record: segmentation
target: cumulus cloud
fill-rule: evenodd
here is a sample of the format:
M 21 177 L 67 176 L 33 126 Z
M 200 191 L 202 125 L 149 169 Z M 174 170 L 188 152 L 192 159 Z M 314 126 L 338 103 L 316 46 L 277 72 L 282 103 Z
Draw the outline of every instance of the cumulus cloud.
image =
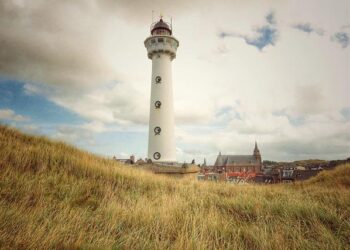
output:
M 112 31 L 107 17 L 101 16 L 97 9 L 90 4 L 83 4 L 83 1 L 76 1 L 70 5 L 61 1 L 37 1 L 29 2 L 23 1 L 1 1 L 0 6 L 0 30 L 1 36 L 0 45 L 1 49 L 0 58 L 0 73 L 6 76 L 33 82 L 43 82 L 49 84 L 65 85 L 71 87 L 96 84 L 118 78 L 117 71 L 112 65 L 110 56 L 106 47 L 106 34 Z
M 294 103 L 289 110 L 291 115 L 297 117 L 309 115 L 323 113 L 321 112 L 327 111 L 328 107 L 325 101 L 325 97 L 321 86 L 315 85 L 310 85 L 304 84 L 306 85 L 299 85 L 295 87 L 294 97 Z
M 59 105 L 69 109 L 85 118 L 102 122 L 123 125 L 138 124 L 145 125 L 148 120 L 148 105 L 149 93 L 147 73 L 151 74 L 147 67 L 148 61 L 142 43 L 147 34 L 152 8 L 157 7 L 156 12 L 164 11 L 168 18 L 171 10 L 179 13 L 195 6 L 187 6 L 186 1 L 174 3 L 170 1 L 138 1 L 131 3 L 127 1 L 85 1 L 79 0 L 72 3 L 61 1 L 49 1 L 38 0 L 30 3 L 25 1 L 6 1 L 0 3 L 0 75 L 26 82 L 25 88 L 27 92 L 42 95 Z M 142 23 L 142 30 L 137 29 L 138 34 L 132 30 L 138 28 Z M 150 10 L 145 13 L 145 8 Z
M 145 28 L 150 25 L 151 9 L 159 13 L 163 10 L 167 18 L 174 12 L 178 13 L 191 11 L 195 7 L 194 3 L 190 4 L 186 1 L 161 1 L 157 0 L 145 1 L 104 0 L 100 1 L 94 0 L 78 0 L 71 2 L 57 0 L 51 1 L 38 0 L 34 1 L 0 1 L 0 32 L 1 36 L 0 43 L 0 74 L 12 78 L 34 83 L 42 83 L 62 86 L 68 88 L 87 88 L 117 80 L 122 81 L 128 78 L 122 72 L 124 67 L 130 67 L 116 57 L 127 56 L 129 52 L 125 48 L 123 42 L 134 40 L 134 35 L 128 31 L 142 24 Z M 143 44 L 137 40 L 136 44 Z
M 149 106 L 151 63 L 147 58 L 143 42 L 148 35 L 152 9 L 174 17 L 174 34 L 180 41 L 177 57 L 173 62 L 173 70 L 176 119 L 176 133 L 180 159 L 197 157 L 201 159 L 206 156 L 214 158 L 218 151 L 243 154 L 251 152 L 257 139 L 265 159 L 294 159 L 303 153 L 292 148 L 301 146 L 307 157 L 324 153 L 327 145 L 332 145 L 339 150 L 338 157 L 346 155 L 344 131 L 349 129 L 346 107 L 350 106 L 348 95 L 349 91 L 349 51 L 336 47 L 334 41 L 347 48 L 347 35 L 334 35 L 333 42 L 326 36 L 306 36 L 297 29 L 292 29 L 289 24 L 300 24 L 299 28 L 311 33 L 318 32 L 316 24 L 330 34 L 347 33 L 344 26 L 348 25 L 347 0 L 340 0 L 335 4 L 329 0 L 295 1 L 286 5 L 283 1 L 226 1 L 222 2 L 204 1 L 146 1 L 78 0 L 73 2 L 36 0 L 32 1 L 0 1 L 0 75 L 24 81 L 26 92 L 41 95 L 86 119 L 86 124 L 75 126 L 67 124 L 58 128 L 56 137 L 75 142 L 81 138 L 93 144 L 95 135 L 114 129 L 147 129 Z M 316 143 L 320 144 L 318 152 L 310 148 Z M 326 158 L 336 156 L 331 152 Z M 212 36 L 222 30 L 220 36 Z M 230 37 L 239 39 L 221 39 Z
M 23 116 L 15 113 L 13 110 L 9 109 L 0 109 L 0 120 L 11 121 L 18 122 L 22 122 L 30 120 L 29 117 Z
M 40 134 L 40 126 L 33 124 L 23 124 L 22 126 L 22 124 L 16 127 L 20 128 L 19 129 L 27 133 L 34 134 Z
M 87 143 L 89 145 L 94 145 L 95 143 L 95 135 L 92 130 L 88 128 L 84 128 L 84 124 L 83 126 L 73 125 L 60 125 L 56 127 L 56 129 L 55 133 L 52 137 L 59 140 L 66 141 L 73 143 L 80 146 L 84 145 L 85 148 Z
M 199 161 L 205 155 L 210 162 L 214 162 L 216 156 L 219 151 L 226 154 L 251 154 L 254 146 L 254 141 L 257 141 L 264 160 L 265 159 L 288 160 L 316 158 L 325 159 L 336 159 L 349 157 L 350 153 L 349 149 L 350 139 L 348 132 L 350 126 L 349 122 L 344 123 L 343 118 L 331 113 L 327 114 L 308 116 L 303 124 L 296 126 L 290 122 L 286 116 L 262 115 L 255 113 L 247 115 L 242 119 L 231 123 L 223 128 L 214 130 L 207 130 L 204 137 L 202 132 L 181 130 L 181 136 L 176 139 L 188 148 L 192 147 L 198 149 L 198 152 L 189 152 L 196 156 Z M 197 145 L 210 145 L 211 147 L 202 149 Z M 183 155 L 188 151 L 183 150 Z
M 148 101 L 146 94 L 126 83 L 115 83 L 117 82 L 97 87 L 93 89 L 71 90 L 71 89 L 52 87 L 45 87 L 35 84 L 26 84 L 25 87 L 27 93 L 33 93 L 46 96 L 57 104 L 77 113 L 82 117 L 92 121 L 91 126 L 95 128 L 96 131 L 103 130 L 103 124 L 118 125 L 124 127 L 129 127 L 135 125 L 145 125 L 148 120 L 148 111 L 149 113 Z

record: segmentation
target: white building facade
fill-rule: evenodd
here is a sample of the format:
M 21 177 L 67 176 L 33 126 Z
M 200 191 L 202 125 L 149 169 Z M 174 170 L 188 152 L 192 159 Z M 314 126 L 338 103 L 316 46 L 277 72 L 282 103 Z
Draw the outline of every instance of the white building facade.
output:
M 148 53 L 148 58 L 152 60 L 152 71 L 151 90 L 150 107 L 149 130 L 148 153 L 148 158 L 154 162 L 169 163 L 176 163 L 176 153 L 174 133 L 174 114 L 173 99 L 172 76 L 172 71 L 171 66 L 172 60 L 176 57 L 176 53 L 179 43 L 177 39 L 172 36 L 172 27 L 161 19 L 151 26 L 151 35 L 146 39 L 144 43 Z

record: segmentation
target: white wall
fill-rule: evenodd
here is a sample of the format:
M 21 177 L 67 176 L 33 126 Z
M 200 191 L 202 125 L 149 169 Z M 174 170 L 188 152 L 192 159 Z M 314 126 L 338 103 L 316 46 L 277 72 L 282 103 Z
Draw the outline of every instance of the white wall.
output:
M 149 56 L 152 60 L 151 96 L 150 109 L 149 132 L 148 158 L 155 162 L 176 162 L 176 154 L 174 134 L 174 115 L 173 98 L 172 75 L 171 61 L 175 56 L 176 50 L 178 45 L 178 41 L 172 37 L 167 36 L 163 36 L 164 40 L 164 43 L 151 43 L 151 39 L 156 39 L 160 36 L 146 38 L 145 45 L 147 47 Z M 161 154 L 161 158 L 157 161 L 154 157 L 154 152 L 158 152 Z M 154 128 L 156 127 L 160 127 L 161 131 L 159 135 L 155 135 Z M 155 106 L 156 101 L 161 101 L 161 106 L 158 110 Z M 161 83 L 156 83 L 156 78 L 157 76 L 161 77 Z M 170 38 L 170 40 L 166 40 L 166 38 Z

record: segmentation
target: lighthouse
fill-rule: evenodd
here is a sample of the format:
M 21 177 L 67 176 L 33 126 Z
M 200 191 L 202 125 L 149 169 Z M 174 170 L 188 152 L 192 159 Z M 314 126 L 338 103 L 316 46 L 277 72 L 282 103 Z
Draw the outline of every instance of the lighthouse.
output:
M 151 96 L 150 101 L 149 133 L 148 146 L 148 158 L 154 162 L 171 164 L 176 162 L 176 156 L 174 132 L 174 112 L 173 99 L 172 76 L 172 70 L 171 65 L 172 61 L 176 56 L 176 52 L 180 42 L 172 35 L 172 25 L 164 21 L 161 17 L 160 20 L 152 24 L 150 30 L 150 35 L 144 42 L 148 54 L 148 58 L 152 60 Z

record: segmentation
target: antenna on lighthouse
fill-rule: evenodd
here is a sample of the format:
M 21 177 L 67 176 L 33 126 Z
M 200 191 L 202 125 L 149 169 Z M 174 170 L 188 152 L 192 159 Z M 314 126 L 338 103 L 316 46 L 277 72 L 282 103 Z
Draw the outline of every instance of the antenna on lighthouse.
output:
M 154 21 L 154 10 L 152 10 L 152 24 Z
M 171 30 L 173 33 L 172 21 L 172 17 L 170 17 L 171 19 Z

